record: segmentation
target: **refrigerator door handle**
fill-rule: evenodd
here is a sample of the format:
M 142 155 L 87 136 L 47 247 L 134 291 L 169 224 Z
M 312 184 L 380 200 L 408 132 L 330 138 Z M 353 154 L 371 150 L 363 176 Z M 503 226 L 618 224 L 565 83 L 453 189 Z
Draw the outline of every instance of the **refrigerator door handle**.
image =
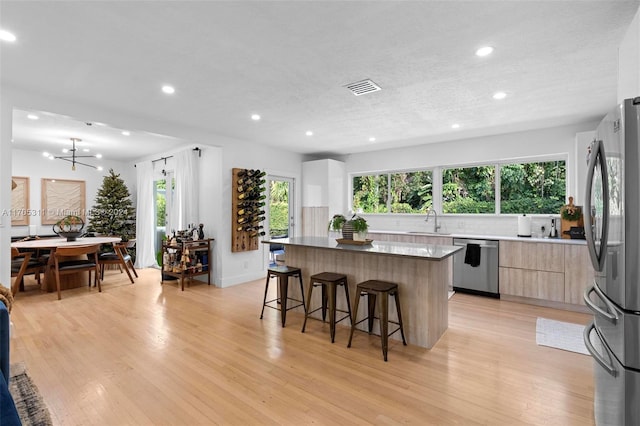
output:
M 618 377 L 618 372 L 615 368 L 615 366 L 609 364 L 605 358 L 598 352 L 592 344 L 590 340 L 591 332 L 595 329 L 595 325 L 593 321 L 585 327 L 583 334 L 583 338 L 586 348 L 590 353 L 596 362 L 605 369 L 605 371 L 613 377 Z M 612 355 L 606 348 L 606 344 L 602 340 L 602 339 L 596 330 L 596 334 L 601 342 L 602 347 L 606 351 L 608 356 L 611 357 Z
M 587 170 L 585 198 L 585 209 L 583 213 L 585 225 L 585 237 L 587 241 L 587 246 L 594 269 L 599 272 L 603 270 L 605 261 L 604 253 L 606 252 L 608 233 L 609 207 L 609 194 L 606 157 L 605 156 L 604 145 L 602 140 L 594 140 L 592 144 L 592 152 L 590 153 L 589 162 Z M 592 193 L 593 179 L 598 162 L 600 165 L 602 184 L 602 201 L 603 203 L 602 232 L 600 243 L 600 253 L 596 252 L 596 245 L 592 220 Z
M 610 301 L 609 302 L 595 283 L 591 288 L 585 290 L 583 297 L 585 304 L 596 314 L 610 321 L 614 324 L 618 323 L 619 318 L 613 306 Z M 607 307 L 607 312 L 598 306 L 590 299 L 590 294 L 595 292 L 598 297 Z

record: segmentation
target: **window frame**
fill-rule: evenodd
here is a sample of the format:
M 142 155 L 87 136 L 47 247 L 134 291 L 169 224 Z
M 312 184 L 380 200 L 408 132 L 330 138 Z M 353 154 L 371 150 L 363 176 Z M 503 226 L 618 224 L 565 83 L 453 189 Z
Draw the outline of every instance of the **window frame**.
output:
M 572 173 L 575 173 L 573 166 L 569 161 L 569 153 L 555 153 L 557 154 L 538 155 L 469 163 L 449 164 L 438 166 L 431 166 L 422 168 L 392 169 L 373 171 L 366 171 L 349 173 L 349 183 L 348 192 L 349 196 L 348 205 L 349 210 L 354 212 L 353 207 L 353 178 L 358 176 L 381 175 L 386 174 L 388 187 L 391 190 L 391 175 L 395 173 L 408 173 L 422 171 L 432 171 L 432 194 L 433 200 L 432 207 L 438 212 L 444 216 L 479 217 L 499 217 L 518 216 L 518 214 L 501 212 L 501 167 L 505 165 L 516 164 L 537 163 L 559 161 L 565 161 L 565 197 L 572 192 L 570 188 L 573 180 Z M 495 191 L 495 213 L 442 213 L 442 185 L 443 173 L 444 169 L 478 167 L 494 165 L 496 174 Z M 387 200 L 387 213 L 358 213 L 364 215 L 372 215 L 381 216 L 385 215 L 398 216 L 423 216 L 423 213 L 391 213 L 391 196 Z M 535 213 L 530 215 L 547 216 L 550 214 L 544 214 Z

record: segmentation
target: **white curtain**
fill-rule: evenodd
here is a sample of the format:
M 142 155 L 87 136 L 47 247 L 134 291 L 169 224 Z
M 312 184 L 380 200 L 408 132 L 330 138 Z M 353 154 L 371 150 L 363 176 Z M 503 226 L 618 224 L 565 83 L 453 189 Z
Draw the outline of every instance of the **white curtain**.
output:
M 175 165 L 174 169 L 175 183 L 174 195 L 171 213 L 171 218 L 170 229 L 178 231 L 181 230 L 186 230 L 189 224 L 194 224 L 197 226 L 199 219 L 198 211 L 199 207 L 198 199 L 199 189 L 199 179 L 198 162 L 196 156 L 198 152 L 191 149 L 185 149 L 174 154 Z
M 136 163 L 137 185 L 137 200 L 136 223 L 136 256 L 135 267 L 139 268 L 154 267 L 158 267 L 155 252 L 155 235 L 156 231 L 155 216 L 154 184 L 153 165 L 151 161 Z

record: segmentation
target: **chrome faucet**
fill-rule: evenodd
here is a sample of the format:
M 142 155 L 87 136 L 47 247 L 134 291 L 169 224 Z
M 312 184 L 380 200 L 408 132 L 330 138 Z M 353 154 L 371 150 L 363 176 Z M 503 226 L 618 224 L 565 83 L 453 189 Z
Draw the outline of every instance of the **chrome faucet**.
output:
M 435 209 L 431 208 L 429 210 L 425 219 L 425 222 L 428 222 L 430 216 L 432 212 L 434 216 L 434 232 L 439 232 L 439 230 L 441 227 L 438 223 L 438 217 L 437 213 Z

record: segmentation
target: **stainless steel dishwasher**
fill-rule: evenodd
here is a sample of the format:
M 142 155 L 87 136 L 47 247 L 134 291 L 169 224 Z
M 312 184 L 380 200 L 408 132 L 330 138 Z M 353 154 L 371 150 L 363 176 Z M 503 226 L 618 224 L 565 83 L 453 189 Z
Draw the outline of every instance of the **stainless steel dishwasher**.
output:
M 454 290 L 458 291 L 495 297 L 499 297 L 499 284 L 498 280 L 499 272 L 499 242 L 494 240 L 468 239 L 454 238 L 453 242 L 455 246 L 461 246 L 465 248 L 454 254 L 453 286 Z

